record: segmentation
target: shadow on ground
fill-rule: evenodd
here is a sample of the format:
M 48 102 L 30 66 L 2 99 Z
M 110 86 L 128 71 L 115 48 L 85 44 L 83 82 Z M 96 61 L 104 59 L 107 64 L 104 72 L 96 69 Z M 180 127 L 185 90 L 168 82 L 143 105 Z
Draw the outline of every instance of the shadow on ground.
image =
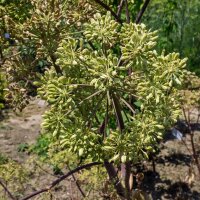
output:
M 168 179 L 162 180 L 164 179 L 161 179 L 159 174 L 152 171 L 146 171 L 145 174 L 145 179 L 143 184 L 143 188 L 144 190 L 152 195 L 153 200 L 162 200 L 166 199 L 171 200 L 200 200 L 200 193 L 194 190 L 191 190 L 191 188 L 187 183 L 179 181 L 172 183 L 172 181 Z

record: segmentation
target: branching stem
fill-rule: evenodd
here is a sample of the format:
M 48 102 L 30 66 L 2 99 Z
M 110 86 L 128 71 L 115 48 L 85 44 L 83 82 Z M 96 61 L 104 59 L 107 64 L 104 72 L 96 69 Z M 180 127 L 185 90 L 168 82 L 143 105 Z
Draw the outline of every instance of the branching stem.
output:
M 111 15 L 115 18 L 117 22 L 122 23 L 122 22 L 119 16 L 106 4 L 100 0 L 94 0 L 94 1 L 105 9 L 105 10 L 110 11 Z
M 49 187 L 44 188 L 31 194 L 26 197 L 25 197 L 20 200 L 27 200 L 33 197 L 42 193 L 47 192 L 52 189 L 52 188 L 58 184 L 62 181 L 66 179 L 66 178 L 79 171 L 84 169 L 92 167 L 98 165 L 103 164 L 99 162 L 94 162 L 92 163 L 86 164 L 78 167 L 73 170 L 70 171 L 66 174 L 60 177 L 51 183 Z
M 137 17 L 135 21 L 136 24 L 139 24 L 144 13 L 147 7 L 150 2 L 150 0 L 146 0 L 143 6 L 137 16 Z
M 84 199 L 86 196 L 81 187 L 76 178 L 74 174 L 72 174 L 72 177 L 75 182 L 78 189 L 83 197 Z M 70 171 L 71 171 L 70 167 L 68 166 L 67 166 Z

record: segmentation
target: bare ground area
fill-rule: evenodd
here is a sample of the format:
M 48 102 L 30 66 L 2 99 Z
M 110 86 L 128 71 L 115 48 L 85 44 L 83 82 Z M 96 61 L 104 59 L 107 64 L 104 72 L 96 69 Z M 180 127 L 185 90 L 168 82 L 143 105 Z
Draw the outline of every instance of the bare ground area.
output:
M 200 181 L 198 171 L 193 161 L 191 154 L 189 154 L 188 149 L 184 146 L 182 142 L 177 140 L 169 140 L 162 144 L 161 151 L 155 160 L 156 171 L 154 174 L 151 167 L 145 171 L 145 180 L 143 184 L 145 190 L 152 194 L 153 199 L 158 200 L 172 199 L 183 200 L 200 200 Z M 197 130 L 195 138 L 196 144 L 199 147 L 200 132 Z M 187 134 L 184 138 L 187 144 L 191 140 Z
M 153 172 L 151 162 L 147 163 L 145 167 L 141 169 L 145 175 L 144 181 L 140 187 L 149 193 L 150 193 L 154 200 L 165 200 L 169 199 L 174 200 L 200 200 L 200 180 L 198 176 L 198 172 L 194 163 L 191 154 L 188 152 L 191 151 L 190 138 L 186 133 L 183 138 L 186 144 L 188 144 L 189 150 L 186 147 L 183 142 L 176 139 L 171 136 L 162 143 L 160 152 L 155 159 L 155 164 L 156 172 Z M 18 148 L 20 144 L 33 144 L 40 132 L 40 125 L 42 121 L 42 115 L 47 108 L 47 106 L 43 101 L 36 99 L 31 102 L 22 112 L 17 114 L 10 110 L 6 111 L 4 119 L 0 123 L 0 153 L 7 155 L 12 159 L 20 163 L 25 163 L 29 156 L 22 152 L 18 152 Z M 29 184 L 28 182 L 25 189 L 26 194 L 37 190 L 42 187 L 47 185 L 57 177 L 51 174 L 51 169 L 49 173 L 41 172 L 36 175 L 33 174 Z M 56 188 L 56 192 L 54 194 L 59 194 L 59 196 L 56 195 L 51 198 L 61 200 L 70 199 L 77 200 L 82 198 L 73 184 L 68 180 Z M 196 126 L 195 135 L 195 143 L 197 151 L 200 155 L 200 135 L 199 126 Z M 50 200 L 51 196 L 47 196 L 42 199 Z M 38 198 L 31 198 L 33 199 L 39 199 Z M 65 197 L 70 196 L 72 197 Z
M 5 119 L 1 122 L 0 123 L 0 151 L 1 153 L 5 153 L 10 157 L 14 159 L 19 161 L 24 158 L 24 154 L 20 155 L 18 151 L 17 150 L 19 145 L 23 143 L 27 143 L 30 144 L 34 143 L 40 131 L 40 125 L 42 121 L 42 115 L 47 108 L 47 105 L 43 102 L 45 101 L 39 100 L 38 99 L 33 101 L 20 113 L 16 113 L 10 110 L 5 111 Z

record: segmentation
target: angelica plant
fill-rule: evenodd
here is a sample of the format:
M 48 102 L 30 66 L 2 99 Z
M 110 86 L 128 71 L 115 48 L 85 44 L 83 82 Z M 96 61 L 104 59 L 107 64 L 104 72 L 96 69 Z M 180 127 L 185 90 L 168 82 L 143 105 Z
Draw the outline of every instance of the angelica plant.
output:
M 34 84 L 38 86 L 38 95 L 49 103 L 50 107 L 43 117 L 42 130 L 54 144 L 59 145 L 59 149 L 63 153 L 70 151 L 78 157 L 80 161 L 92 160 L 92 163 L 77 167 L 78 170 L 102 163 L 112 183 L 121 199 L 130 199 L 135 197 L 129 182 L 131 175 L 131 166 L 143 160 L 147 159 L 149 154 L 153 152 L 158 142 L 162 138 L 164 131 L 175 122 L 180 113 L 179 93 L 185 74 L 186 59 L 181 59 L 178 53 L 165 54 L 164 50 L 160 55 L 156 50 L 157 31 L 151 31 L 143 24 L 138 24 L 149 2 L 146 0 L 135 22 L 130 17 L 129 9 L 134 5 L 133 1 L 122 0 L 118 6 L 111 1 L 95 0 L 91 1 L 85 0 L 68 1 L 64 0 L 31 0 L 30 17 L 19 26 L 25 41 L 33 47 L 34 54 L 29 61 L 20 51 L 17 58 L 8 63 L 11 69 L 24 69 L 27 73 L 27 69 L 31 68 L 31 77 L 35 77 L 34 67 L 38 61 L 46 61 L 44 73 L 39 74 L 39 80 Z M 117 171 L 121 171 L 122 177 L 119 177 Z M 47 188 L 36 194 L 49 190 Z M 23 200 L 34 197 L 31 195 Z M 64 179 L 60 178 L 56 183 Z M 55 185 L 53 182 L 50 188 Z
M 123 162 L 128 172 L 130 165 L 147 158 L 149 153 L 153 152 L 158 140 L 161 139 L 165 129 L 170 127 L 176 120 L 180 112 L 178 89 L 180 87 L 184 77 L 186 63 L 186 59 L 180 59 L 178 53 L 172 53 L 167 55 L 163 52 L 160 56 L 155 49 L 157 37 L 157 32 L 148 30 L 144 24 L 137 25 L 133 23 L 126 24 L 118 24 L 108 12 L 105 16 L 97 12 L 91 20 L 83 25 L 82 33 L 75 35 L 65 35 L 60 43 L 56 53 L 57 59 L 56 64 L 62 69 L 62 75 L 58 76 L 54 68 L 47 70 L 44 76 L 41 76 L 41 81 L 35 84 L 39 85 L 38 94 L 50 104 L 50 110 L 45 113 L 42 126 L 45 133 L 52 135 L 52 139 L 59 141 L 62 148 L 77 154 L 81 158 L 88 158 L 94 161 L 99 161 L 103 163 L 119 195 L 120 196 L 129 199 L 131 195 L 130 189 L 126 181 L 129 180 L 130 172 L 125 175 L 124 184 L 121 184 L 116 174 L 114 167 Z

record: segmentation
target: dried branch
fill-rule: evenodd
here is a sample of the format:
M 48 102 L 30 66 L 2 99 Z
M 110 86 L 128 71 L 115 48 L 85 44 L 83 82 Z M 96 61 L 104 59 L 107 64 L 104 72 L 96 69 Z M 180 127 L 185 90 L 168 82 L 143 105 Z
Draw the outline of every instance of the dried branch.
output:
M 110 7 L 100 0 L 94 0 L 95 2 L 101 6 L 106 10 L 111 12 L 111 15 L 115 18 L 117 22 L 122 23 L 122 22 L 120 18 Z
M 16 199 L 9 190 L 4 184 L 1 180 L 0 178 L 0 184 L 3 188 L 10 198 L 10 199 L 15 200 L 16 200 Z
M 150 2 L 150 0 L 146 0 L 143 6 L 137 16 L 137 17 L 135 21 L 136 24 L 139 24 L 144 13 L 147 7 Z
M 20 200 L 27 200 L 37 195 L 42 193 L 47 192 L 52 189 L 52 188 L 58 184 L 62 181 L 66 179 L 66 178 L 79 171 L 87 168 L 91 168 L 90 167 L 102 164 L 103 163 L 98 162 L 94 162 L 92 163 L 86 164 L 78 167 L 70 171 L 66 174 L 60 177 L 51 183 L 49 187 L 45 188 L 42 189 L 31 194 L 26 197 L 25 197 Z
M 83 197 L 85 198 L 86 196 L 81 187 L 76 178 L 74 174 L 72 174 L 72 177 L 74 181 L 75 182 L 78 189 Z M 70 171 L 72 170 L 70 168 L 68 164 L 67 166 Z
M 191 123 L 189 114 L 188 112 L 188 117 L 186 116 L 186 112 L 184 107 L 182 107 L 183 113 L 185 120 L 186 124 L 187 124 L 190 136 L 190 140 L 192 148 L 193 158 L 195 162 L 199 173 L 199 178 L 200 176 L 200 165 L 198 155 L 195 147 L 194 140 L 194 132 L 191 127 Z

